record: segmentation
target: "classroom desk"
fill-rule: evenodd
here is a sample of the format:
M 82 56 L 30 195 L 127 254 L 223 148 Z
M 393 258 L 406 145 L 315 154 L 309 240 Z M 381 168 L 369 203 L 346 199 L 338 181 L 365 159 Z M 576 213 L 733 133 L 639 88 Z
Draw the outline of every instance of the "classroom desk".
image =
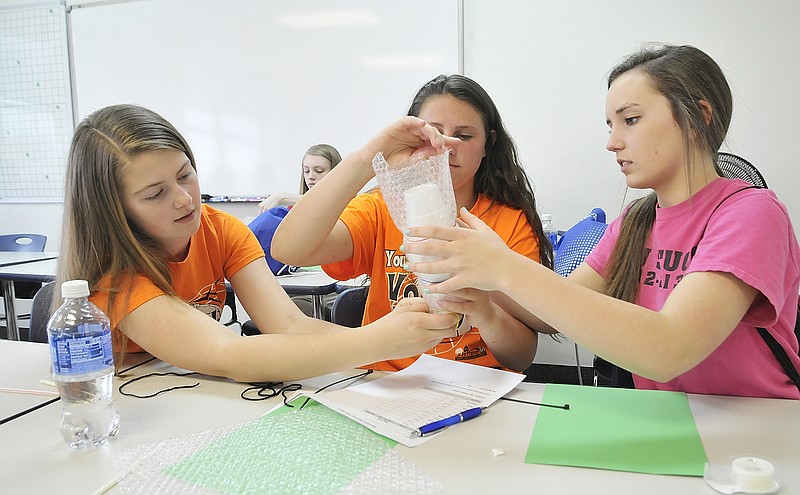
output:
M 54 259 L 58 257 L 58 252 L 29 252 L 7 251 L 0 251 L 0 267 L 10 266 L 40 260 Z
M 8 340 L 19 340 L 19 332 L 15 304 L 14 281 L 45 282 L 52 280 L 55 276 L 58 252 L 0 252 L 0 285 L 3 289 L 7 331 Z
M 339 281 L 332 278 L 322 271 L 304 271 L 302 270 L 295 273 L 276 277 L 276 278 L 288 295 L 312 295 L 313 307 L 312 317 L 320 319 L 324 319 L 325 312 L 324 301 L 324 295 L 331 294 L 337 292 Z
M 87 451 L 71 451 L 64 443 L 58 431 L 60 408 L 58 401 L 0 426 L 0 480 L 20 493 L 40 493 L 58 486 L 60 494 L 92 493 L 113 478 L 112 454 L 140 444 L 217 428 L 255 419 L 280 403 L 278 398 L 255 402 L 243 401 L 239 395 L 246 386 L 218 378 L 192 376 L 180 379 L 183 383 L 200 381 L 200 387 L 170 392 L 150 399 L 140 399 L 119 395 L 115 389 L 115 400 L 121 416 L 120 434 L 105 447 Z M 585 494 L 711 495 L 716 493 L 698 477 L 663 476 L 556 466 L 525 464 L 524 457 L 538 411 L 534 406 L 499 400 L 477 419 L 461 424 L 415 449 L 397 445 L 396 450 L 445 487 L 445 493 L 555 493 L 560 495 Z M 800 493 L 800 401 L 689 395 L 689 402 L 709 459 L 715 463 L 726 463 L 732 456 L 746 454 L 769 457 L 778 467 L 784 494 Z M 33 370 L 45 370 L 48 360 L 46 344 L 0 342 L 0 369 L 7 373 L 10 366 L 4 358 L 13 352 L 32 362 Z M 508 396 L 533 401 L 541 400 L 544 384 L 522 383 Z M 126 379 L 172 368 L 156 360 L 133 370 Z M 314 390 L 349 372 L 303 381 L 308 390 Z M 503 448 L 505 455 L 493 457 L 492 448 Z M 158 389 L 175 383 L 158 382 Z

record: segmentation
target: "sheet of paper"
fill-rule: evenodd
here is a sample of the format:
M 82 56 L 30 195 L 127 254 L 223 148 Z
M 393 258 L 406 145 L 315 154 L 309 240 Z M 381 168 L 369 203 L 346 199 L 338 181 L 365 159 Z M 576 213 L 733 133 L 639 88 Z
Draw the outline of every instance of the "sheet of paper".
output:
M 435 357 L 423 354 L 414 364 L 403 370 L 363 384 L 331 392 L 315 394 L 314 399 L 332 409 L 356 421 L 377 433 L 410 447 L 420 444 L 433 437 L 412 437 L 412 433 L 421 426 L 459 413 L 475 407 L 487 407 L 511 390 L 524 379 L 524 375 Z M 479 417 L 471 421 L 481 421 Z
M 525 461 L 532 463 L 597 468 L 612 470 L 656 474 L 702 476 L 707 458 L 685 393 L 648 390 L 639 390 L 547 384 L 542 401 L 546 403 L 569 403 L 570 410 L 542 408 L 538 413 Z

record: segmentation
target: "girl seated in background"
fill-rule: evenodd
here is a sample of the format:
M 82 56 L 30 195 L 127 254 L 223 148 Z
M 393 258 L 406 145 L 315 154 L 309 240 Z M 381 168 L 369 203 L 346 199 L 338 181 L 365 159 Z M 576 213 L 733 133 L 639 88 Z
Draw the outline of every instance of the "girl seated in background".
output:
M 248 224 L 258 240 L 264 251 L 267 263 L 272 273 L 278 276 L 288 274 L 296 268 L 275 259 L 271 253 L 271 245 L 276 229 L 291 208 L 299 199 L 303 195 L 337 165 L 342 160 L 339 152 L 332 146 L 325 144 L 317 144 L 309 148 L 306 152 L 301 163 L 301 181 L 300 194 L 282 192 L 271 195 L 259 204 L 259 215 Z M 295 295 L 290 297 L 307 316 L 313 316 L 313 303 L 312 296 L 302 295 Z M 326 319 L 330 321 L 330 311 L 337 294 L 333 293 L 324 296 L 324 304 L 326 311 Z
M 799 369 L 798 343 L 794 330 L 798 309 L 798 286 L 800 282 L 800 249 L 786 209 L 771 190 L 750 188 L 743 180 L 722 178 L 715 157 L 726 135 L 732 116 L 732 93 L 720 68 L 707 54 L 691 46 L 666 46 L 641 51 L 628 57 L 609 74 L 605 119 L 611 129 L 606 148 L 613 153 L 629 187 L 654 190 L 647 196 L 632 203 L 610 226 L 593 252 L 566 280 L 508 249 L 502 239 L 478 218 L 465 211 L 461 216 L 472 229 L 419 227 L 410 230 L 410 235 L 434 238 L 450 242 L 415 243 L 408 252 L 444 257 L 441 261 L 409 264 L 410 269 L 428 273 L 453 273 L 451 279 L 431 287 L 431 293 L 459 293 L 466 288 L 501 291 L 531 312 L 526 321 L 538 331 L 559 331 L 603 358 L 633 372 L 636 388 L 682 391 L 693 393 L 800 399 L 800 393 L 756 329 L 763 326 L 785 351 L 795 369 Z M 444 302 L 448 310 L 461 311 L 462 303 Z
M 172 125 L 149 109 L 131 105 L 117 105 L 100 109 L 78 124 L 70 149 L 66 177 L 63 230 L 57 282 L 80 278 L 89 281 L 92 301 L 109 316 L 117 352 L 143 350 L 178 367 L 246 382 L 295 380 L 358 366 L 382 359 L 400 358 L 419 353 L 455 332 L 455 315 L 427 314 L 428 306 L 420 299 L 367 326 L 372 330 L 348 329 L 304 316 L 288 297 L 266 266 L 263 250 L 247 227 L 236 218 L 201 203 L 195 159 L 186 141 Z M 446 141 L 436 130 L 418 119 L 406 118 L 393 124 L 373 139 L 363 153 L 374 154 L 376 144 L 394 159 L 401 159 L 421 149 L 444 149 Z M 230 282 L 247 313 L 264 334 L 241 338 L 219 322 L 226 295 L 225 279 Z M 56 296 L 53 309 L 60 303 Z
M 361 189 L 375 174 L 371 165 L 374 154 L 356 153 L 349 156 L 319 184 L 302 197 L 280 225 L 273 240 L 272 254 L 288 264 L 301 266 L 320 265 L 333 278 L 344 280 L 367 274 L 371 281 L 363 323 L 368 324 L 389 313 L 406 297 L 419 295 L 414 274 L 403 268 L 402 234 L 393 223 L 381 192 L 377 190 L 356 196 Z M 472 211 L 498 233 L 508 247 L 528 259 L 552 268 L 552 249 L 543 233 L 532 190 L 511 139 L 491 98 L 475 81 L 460 75 L 442 76 L 427 82 L 416 95 L 407 114 L 425 120 L 444 135 L 456 138 L 451 141 L 450 170 L 457 207 Z M 437 356 L 485 366 L 524 370 L 530 366 L 537 349 L 537 334 L 514 317 L 515 305 L 502 295 L 467 289 L 455 294 L 467 300 L 457 310 L 466 316 L 457 336 L 445 339 L 427 352 Z M 376 363 L 371 368 L 392 371 L 406 368 L 417 356 Z
M 301 163 L 301 180 L 299 193 L 282 192 L 271 194 L 258 205 L 259 214 L 276 207 L 290 207 L 297 203 L 301 196 L 317 183 L 341 161 L 341 155 L 333 146 L 326 144 L 318 144 L 310 147 L 306 152 Z

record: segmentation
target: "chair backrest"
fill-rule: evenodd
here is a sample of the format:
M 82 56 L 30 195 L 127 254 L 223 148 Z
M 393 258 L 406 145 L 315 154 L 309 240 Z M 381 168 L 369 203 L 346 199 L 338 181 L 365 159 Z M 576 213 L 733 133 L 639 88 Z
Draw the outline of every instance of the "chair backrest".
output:
M 331 310 L 331 321 L 336 324 L 353 328 L 360 326 L 364 315 L 365 305 L 369 289 L 368 285 L 364 286 L 354 287 L 346 289 L 339 294 L 333 304 Z
M 255 235 L 263 249 L 267 263 L 271 271 L 277 276 L 295 272 L 297 267 L 286 264 L 273 258 L 271 254 L 271 243 L 276 230 L 283 219 L 287 215 L 289 210 L 287 207 L 280 206 L 269 209 L 260 214 L 247 225 Z
M 48 342 L 47 333 L 47 324 L 51 316 L 50 311 L 55 288 L 55 282 L 50 282 L 43 285 L 34 295 L 32 300 L 30 326 L 28 340 L 32 342 Z
M 746 181 L 760 188 L 768 188 L 766 181 L 759 171 L 749 162 L 743 158 L 733 154 L 722 152 L 718 152 L 717 163 L 722 172 L 724 177 L 729 178 L 738 178 Z
M 567 276 L 582 263 L 586 256 L 588 256 L 602 237 L 607 227 L 605 212 L 599 208 L 594 208 L 590 214 L 565 232 L 560 238 L 556 246 L 556 254 L 554 262 L 554 270 L 562 276 Z
M 43 252 L 47 241 L 47 236 L 40 234 L 7 234 L 3 235 L 0 235 L 0 251 L 35 252 Z

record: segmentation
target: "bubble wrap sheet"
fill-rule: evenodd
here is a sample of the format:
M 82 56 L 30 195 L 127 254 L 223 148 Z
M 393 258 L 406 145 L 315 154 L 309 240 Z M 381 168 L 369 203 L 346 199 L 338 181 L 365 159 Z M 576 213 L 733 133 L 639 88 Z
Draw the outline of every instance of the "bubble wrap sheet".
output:
M 398 229 L 403 232 L 407 229 L 406 215 L 405 192 L 415 187 L 426 184 L 434 184 L 441 195 L 441 199 L 446 207 L 452 214 L 451 224 L 455 222 L 456 210 L 456 205 L 449 167 L 449 149 L 444 152 L 426 159 L 418 158 L 408 160 L 398 164 L 388 164 L 382 154 L 378 153 L 374 158 L 372 164 L 378 184 L 393 220 Z
M 252 422 L 143 445 L 114 454 L 113 460 L 122 492 L 130 494 L 378 494 L 432 494 L 441 492 L 443 487 L 394 450 L 394 445 L 353 421 L 315 402 L 311 402 L 301 410 L 283 407 Z

